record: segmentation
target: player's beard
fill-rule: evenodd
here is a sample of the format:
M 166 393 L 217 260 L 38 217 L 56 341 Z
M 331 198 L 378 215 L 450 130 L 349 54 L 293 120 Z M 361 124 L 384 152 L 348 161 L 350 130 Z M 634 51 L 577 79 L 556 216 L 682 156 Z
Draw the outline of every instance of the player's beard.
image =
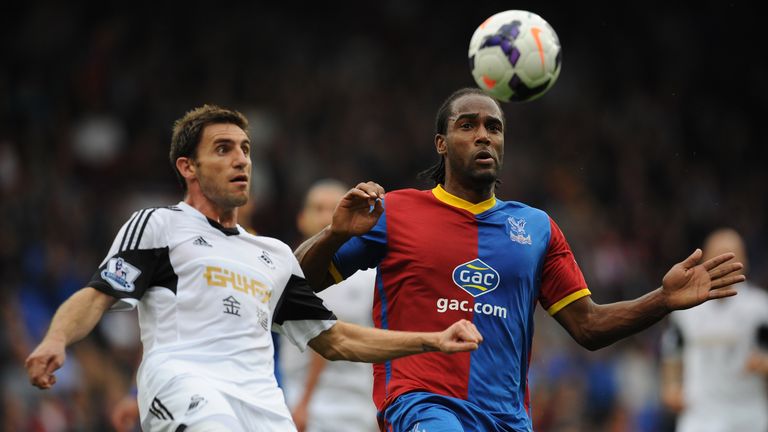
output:
M 248 202 L 250 184 L 245 191 L 238 191 L 234 193 L 228 190 L 229 184 L 225 183 L 223 184 L 214 180 L 203 177 L 204 178 L 199 178 L 200 187 L 204 196 L 221 208 L 236 208 L 244 205 Z
M 479 169 L 474 166 L 474 160 L 462 170 L 462 176 L 465 180 L 467 185 L 484 186 L 492 186 L 496 184 L 501 166 L 501 162 L 497 159 L 495 166 L 491 169 Z

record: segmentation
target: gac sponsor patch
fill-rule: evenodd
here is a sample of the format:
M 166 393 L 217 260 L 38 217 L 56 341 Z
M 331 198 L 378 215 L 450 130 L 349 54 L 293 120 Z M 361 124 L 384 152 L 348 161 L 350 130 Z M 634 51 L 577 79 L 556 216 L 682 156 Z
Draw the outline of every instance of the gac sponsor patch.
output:
M 498 287 L 500 281 L 500 277 L 497 271 L 480 259 L 476 259 L 471 261 L 461 264 L 454 269 L 452 277 L 455 284 L 474 297 L 489 293 Z

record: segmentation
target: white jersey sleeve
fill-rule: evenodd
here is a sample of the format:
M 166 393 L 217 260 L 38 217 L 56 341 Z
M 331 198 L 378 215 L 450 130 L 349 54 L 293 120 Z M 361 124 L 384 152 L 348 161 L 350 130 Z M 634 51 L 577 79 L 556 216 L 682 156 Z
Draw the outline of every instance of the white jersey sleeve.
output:
M 324 306 L 323 302 L 314 292 L 306 280 L 297 260 L 291 254 L 292 266 L 291 275 L 275 305 L 273 315 L 272 330 L 284 336 L 302 351 L 306 349 L 308 342 L 324 331 L 332 327 L 336 322 L 336 316 Z
M 172 208 L 147 208 L 134 213 L 118 232 L 108 253 L 88 285 L 118 299 L 112 310 L 126 310 L 133 309 L 149 287 L 156 286 L 166 287 L 175 293 L 178 279 L 170 264 L 168 242 L 162 212 L 177 211 Z

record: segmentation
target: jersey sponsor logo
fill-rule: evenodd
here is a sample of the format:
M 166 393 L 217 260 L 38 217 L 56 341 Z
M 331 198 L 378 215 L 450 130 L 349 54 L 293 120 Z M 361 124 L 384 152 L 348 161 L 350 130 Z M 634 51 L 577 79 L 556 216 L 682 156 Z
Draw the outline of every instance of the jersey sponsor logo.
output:
M 193 245 L 200 246 L 208 247 L 212 247 L 212 245 L 201 236 L 199 236 L 193 241 Z
M 119 291 L 128 292 L 134 291 L 135 287 L 134 283 L 141 273 L 141 271 L 126 261 L 121 257 L 116 258 L 112 258 L 108 261 L 107 266 L 101 273 L 101 277 L 115 289 Z
M 258 281 L 231 270 L 216 266 L 206 266 L 203 276 L 209 286 L 224 287 L 229 287 L 237 291 L 251 295 L 263 303 L 267 303 L 270 299 L 273 291 L 266 285 Z
M 476 259 L 471 261 L 461 264 L 453 270 L 453 280 L 455 284 L 474 297 L 486 294 L 494 290 L 498 287 L 500 281 L 500 277 L 497 271 L 480 259 Z
M 473 312 L 476 314 L 488 315 L 503 318 L 507 318 L 507 308 L 500 306 L 487 303 L 475 302 L 471 308 L 469 300 L 462 300 L 442 298 L 438 298 L 436 305 L 438 313 L 444 313 L 448 311 L 454 311 Z
M 524 218 L 516 219 L 513 217 L 508 217 L 507 222 L 509 229 L 509 236 L 511 241 L 516 242 L 523 245 L 531 245 L 532 242 L 530 234 L 526 235 L 525 229 L 524 229 L 526 222 Z
M 224 313 L 237 316 L 241 316 L 239 312 L 241 307 L 241 303 L 233 296 L 230 296 L 222 300 L 224 307 Z

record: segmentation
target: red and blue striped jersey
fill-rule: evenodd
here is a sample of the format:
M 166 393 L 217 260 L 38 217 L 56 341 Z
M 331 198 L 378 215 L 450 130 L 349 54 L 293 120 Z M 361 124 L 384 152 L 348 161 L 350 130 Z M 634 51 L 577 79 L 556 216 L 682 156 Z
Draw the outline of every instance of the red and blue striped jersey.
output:
M 374 365 L 374 400 L 380 412 L 398 396 L 409 391 L 425 391 L 464 399 L 492 413 L 510 425 L 530 425 L 527 375 L 532 343 L 534 310 L 537 302 L 553 315 L 571 302 L 590 294 L 582 274 L 560 229 L 545 212 L 517 202 L 490 199 L 475 205 L 449 194 L 440 185 L 433 190 L 421 191 L 412 189 L 390 192 L 385 195 L 385 211 L 372 230 L 345 243 L 334 256 L 331 272 L 338 281 L 360 269 L 378 267 L 373 308 L 374 322 L 378 328 L 412 331 L 441 331 L 460 318 L 472 320 L 485 339 L 477 351 L 457 354 L 429 353 L 401 358 Z

